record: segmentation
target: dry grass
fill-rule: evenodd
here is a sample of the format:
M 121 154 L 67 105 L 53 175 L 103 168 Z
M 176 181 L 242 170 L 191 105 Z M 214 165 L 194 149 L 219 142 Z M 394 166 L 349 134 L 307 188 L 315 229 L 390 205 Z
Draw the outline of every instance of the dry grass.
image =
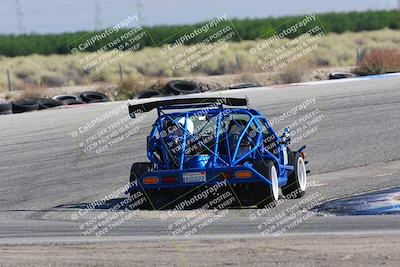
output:
M 307 60 L 301 60 L 299 61 L 289 65 L 275 76 L 273 80 L 275 84 L 282 84 L 297 83 L 302 82 L 306 80 L 306 77 L 309 77 L 312 69 L 313 69 L 313 63 Z
M 34 86 L 27 84 L 29 85 L 25 85 L 21 90 L 21 93 L 13 96 L 13 97 L 10 98 L 10 100 L 16 100 L 31 99 L 35 99 L 46 98 L 45 91 L 42 87 L 38 87 Z
M 27 89 L 23 90 L 22 95 L 21 93 L 18 97 L 18 99 L 30 99 L 43 98 L 43 96 L 41 92 L 42 90 L 40 88 L 36 88 L 32 87 L 32 89 Z
M 42 87 L 84 85 L 100 82 L 102 83 L 117 84 L 124 90 L 123 94 L 131 95 L 137 91 L 152 85 L 148 80 L 187 76 L 200 76 L 238 73 L 239 71 L 236 61 L 236 57 L 240 57 L 240 72 L 247 73 L 260 72 L 257 68 L 257 58 L 250 55 L 247 50 L 256 45 L 257 41 L 229 42 L 229 48 L 206 61 L 190 72 L 186 72 L 179 70 L 173 70 L 168 63 L 168 59 L 161 54 L 159 48 L 150 47 L 122 57 L 120 61 L 127 81 L 120 81 L 118 64 L 109 65 L 99 73 L 92 71 L 85 71 L 79 62 L 86 54 L 70 55 L 55 55 L 47 56 L 35 55 L 11 58 L 0 56 L 0 91 L 7 91 L 7 79 L 5 74 L 7 69 L 11 70 L 14 90 L 22 89 L 27 86 Z M 307 59 L 317 67 L 352 66 L 356 65 L 356 49 L 393 48 L 398 48 L 400 44 L 400 31 L 392 30 L 381 30 L 368 32 L 336 34 L 330 34 L 323 37 L 318 41 L 318 48 L 308 55 Z M 294 66 L 285 71 L 291 75 L 285 75 L 284 82 L 301 80 L 301 75 Z M 282 46 L 288 40 L 280 40 L 273 44 L 270 49 Z M 173 53 L 180 53 L 184 47 L 179 47 Z
M 142 77 L 135 75 L 129 75 L 129 76 L 118 82 L 115 100 L 119 100 L 130 99 L 134 97 L 138 92 L 148 89 L 156 90 L 161 91 L 166 85 L 167 81 L 163 79 L 152 78 L 146 77 Z

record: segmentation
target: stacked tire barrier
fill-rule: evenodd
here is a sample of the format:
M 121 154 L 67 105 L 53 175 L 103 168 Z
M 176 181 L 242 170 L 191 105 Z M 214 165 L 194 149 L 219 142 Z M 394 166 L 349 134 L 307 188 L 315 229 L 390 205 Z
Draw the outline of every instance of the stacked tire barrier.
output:
M 342 72 L 334 72 L 329 75 L 329 80 L 342 79 L 351 78 L 355 78 L 356 76 L 356 75 L 352 73 Z
M 147 98 L 155 97 L 157 96 L 161 96 L 161 93 L 159 91 L 153 90 L 147 90 L 139 92 L 136 96 L 138 99 Z
M 20 113 L 32 111 L 37 110 L 39 110 L 39 101 L 37 100 L 19 100 L 21 101 L 17 101 L 11 102 L 12 106 L 12 113 Z
M 189 94 L 200 93 L 202 88 L 193 82 L 181 80 L 174 80 L 169 82 L 168 82 L 161 92 L 159 91 L 151 89 L 141 91 L 136 94 L 136 98 L 138 99 L 156 97 L 166 96 L 177 95 L 184 95 Z
M 241 83 L 239 84 L 233 84 L 229 86 L 229 89 L 233 90 L 238 89 L 252 88 L 257 87 L 261 87 L 261 85 L 257 83 Z
M 3 101 L 0 100 L 0 115 L 5 115 L 12 114 L 12 107 L 11 103 L 10 103 Z
M 174 95 L 191 94 L 196 93 L 200 93 L 201 91 L 199 86 L 193 82 L 180 80 L 175 80 L 167 83 L 165 90 L 166 92 L 171 94 Z
M 94 103 L 103 102 L 107 102 L 109 101 L 108 97 L 104 94 L 97 92 L 84 92 L 80 94 L 80 96 L 81 100 L 87 103 Z
M 105 102 L 109 101 L 108 97 L 104 94 L 90 91 L 91 92 L 82 92 L 79 96 L 68 94 L 62 94 L 54 96 L 52 99 L 41 98 L 33 99 L 27 99 L 9 102 L 0 100 L 0 115 L 6 115 L 16 113 L 20 113 L 32 111 L 41 110 L 52 108 L 64 105 L 77 105 L 81 104 L 94 103 Z
M 50 99 L 40 99 L 39 102 L 39 110 L 41 110 L 55 107 L 63 105 L 63 102 L 58 100 Z
M 60 94 L 62 95 L 57 95 L 53 97 L 53 100 L 60 101 L 64 103 L 65 103 L 65 101 L 71 100 L 80 101 L 80 98 L 78 96 L 65 94 Z

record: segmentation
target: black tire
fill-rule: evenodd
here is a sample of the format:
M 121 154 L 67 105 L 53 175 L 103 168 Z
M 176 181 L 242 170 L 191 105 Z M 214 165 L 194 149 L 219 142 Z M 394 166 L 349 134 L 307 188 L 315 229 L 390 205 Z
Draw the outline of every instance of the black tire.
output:
M 241 83 L 239 84 L 233 84 L 229 86 L 229 89 L 233 90 L 236 89 L 253 88 L 256 87 L 261 87 L 261 85 L 257 83 Z
M 0 100 L 0 115 L 5 115 L 12 114 L 12 107 L 11 103 L 5 102 L 1 102 Z
M 288 156 L 289 156 L 289 164 L 294 166 L 294 171 L 290 173 L 288 177 L 288 181 L 287 185 L 282 187 L 282 192 L 285 197 L 295 198 L 299 198 L 305 195 L 305 185 L 298 179 L 301 179 L 299 175 L 303 171 L 304 171 L 305 179 L 306 179 L 306 175 L 305 168 L 304 170 L 299 170 L 298 167 L 299 163 L 298 165 L 297 162 L 302 160 L 304 164 L 304 169 L 305 165 L 304 160 L 300 157 L 300 153 L 294 152 L 290 152 Z M 305 181 L 306 184 L 306 180 Z
M 356 77 L 356 75 L 352 73 L 340 72 L 334 72 L 329 75 L 329 79 L 332 80 L 337 79 L 341 79 L 352 78 Z
M 12 105 L 12 113 L 20 113 L 32 111 L 39 110 L 39 102 L 36 100 L 24 100 L 20 101 L 16 101 L 11 103 Z
M 60 94 L 62 95 L 57 95 L 53 97 L 53 100 L 56 100 L 64 102 L 64 101 L 69 100 L 74 100 L 78 101 L 81 99 L 78 96 L 66 94 Z
M 63 105 L 63 102 L 58 100 L 50 99 L 42 99 L 38 101 L 39 105 L 39 109 L 41 110 L 55 107 Z
M 132 164 L 129 181 L 131 185 L 145 173 L 151 171 L 151 163 L 145 162 L 137 162 Z M 130 196 L 132 197 L 135 193 L 139 191 L 143 193 L 145 200 L 141 205 L 136 208 L 141 209 L 153 209 L 149 198 L 149 192 L 145 190 L 142 189 L 139 183 L 138 184 L 138 189 L 130 192 Z
M 71 99 L 67 99 L 67 100 L 62 101 L 64 105 L 76 105 L 83 104 L 87 104 L 87 103 L 80 100 Z
M 97 92 L 88 91 L 86 92 L 82 92 L 80 95 L 80 97 L 84 102 L 89 103 L 105 102 L 109 101 L 108 97 L 105 94 Z
M 12 110 L 8 110 L 6 111 L 2 111 L 1 110 L 0 115 L 7 115 L 12 114 Z
M 166 92 L 174 95 L 189 94 L 197 93 L 201 92 L 200 87 L 194 83 L 192 82 L 179 80 L 175 80 L 167 83 L 166 88 Z
M 260 182 L 253 185 L 253 191 L 255 200 L 257 204 L 257 208 L 263 208 L 266 206 L 272 207 L 274 203 L 278 200 L 279 187 L 275 187 L 267 184 L 263 182 Z M 258 160 L 254 162 L 253 167 L 255 170 L 271 181 L 273 169 L 277 175 L 277 170 L 275 164 L 271 161 Z M 274 187 L 276 191 L 274 195 Z M 277 179 L 274 183 L 277 183 Z
M 132 168 L 131 166 L 130 178 L 129 182 L 132 183 L 135 181 L 145 173 L 151 171 L 151 163 L 145 162 L 135 162 L 137 163 L 133 163 Z
M 136 97 L 139 99 L 145 98 L 149 98 L 159 96 L 161 96 L 161 93 L 159 91 L 153 90 L 144 90 L 146 91 L 142 91 L 138 93 Z
M 95 103 L 101 103 L 108 102 L 108 100 L 92 100 L 88 102 L 86 102 L 90 104 Z

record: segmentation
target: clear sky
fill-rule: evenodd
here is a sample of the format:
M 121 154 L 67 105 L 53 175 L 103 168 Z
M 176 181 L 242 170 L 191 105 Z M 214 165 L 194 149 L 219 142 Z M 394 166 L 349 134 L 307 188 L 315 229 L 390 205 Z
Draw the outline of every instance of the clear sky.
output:
M 332 11 L 376 10 L 397 8 L 397 0 L 278 0 L 158 0 L 0 0 L 0 33 L 57 33 L 90 30 L 97 28 L 105 28 L 116 24 L 128 16 L 139 13 L 145 25 L 166 24 L 183 24 L 203 21 L 223 14 L 237 18 L 261 18 L 271 16 L 278 16 L 311 13 L 320 13 Z

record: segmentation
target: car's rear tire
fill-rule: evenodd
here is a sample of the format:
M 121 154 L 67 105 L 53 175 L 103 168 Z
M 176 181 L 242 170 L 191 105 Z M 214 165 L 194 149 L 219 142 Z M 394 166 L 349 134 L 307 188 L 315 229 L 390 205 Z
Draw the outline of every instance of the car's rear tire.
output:
M 151 163 L 145 162 L 137 162 L 132 164 L 129 181 L 132 186 L 144 173 L 151 171 Z M 152 206 L 149 199 L 149 193 L 147 190 L 143 190 L 143 187 L 142 189 L 139 183 L 138 184 L 138 188 L 135 190 L 130 191 L 130 197 L 133 197 L 135 193 L 139 191 L 143 193 L 143 197 L 145 198 L 142 204 L 137 207 L 139 209 L 152 209 Z
M 292 152 L 289 156 L 289 164 L 294 166 L 294 171 L 288 176 L 288 180 L 287 185 L 282 187 L 282 192 L 284 196 L 292 198 L 299 198 L 304 196 L 306 190 L 307 182 L 307 174 L 304 159 L 300 155 L 300 153 Z
M 267 161 L 262 160 L 254 162 L 253 166 L 254 169 L 265 177 L 272 183 L 271 185 L 261 182 L 255 185 L 253 191 L 256 202 L 257 208 L 262 208 L 266 206 L 270 206 L 278 200 L 279 196 L 278 173 L 275 164 L 271 161 Z

